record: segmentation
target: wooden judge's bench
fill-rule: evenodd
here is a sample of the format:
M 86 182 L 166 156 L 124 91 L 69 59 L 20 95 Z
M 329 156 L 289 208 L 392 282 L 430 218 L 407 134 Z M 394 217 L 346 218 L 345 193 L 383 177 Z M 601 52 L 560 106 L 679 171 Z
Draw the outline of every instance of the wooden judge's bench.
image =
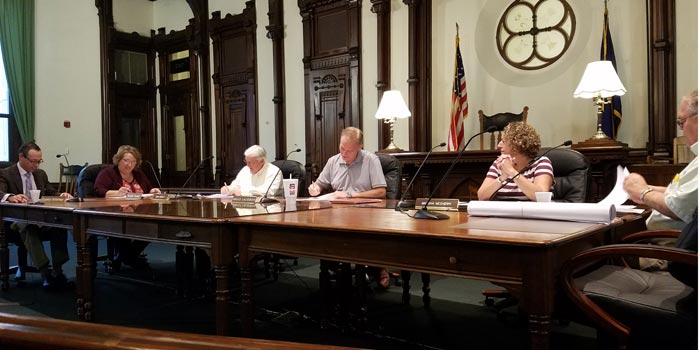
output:
M 616 179 L 616 169 L 618 165 L 627 166 L 630 172 L 638 172 L 646 178 L 650 184 L 666 186 L 673 176 L 684 168 L 685 164 L 647 164 L 647 153 L 645 149 L 641 149 L 625 147 L 576 147 L 575 150 L 579 151 L 589 160 L 591 168 L 591 175 L 586 202 L 597 202 L 605 197 L 613 189 Z M 477 200 L 477 191 L 483 180 L 490 166 L 500 153 L 496 150 L 470 150 L 465 152 L 435 194 L 435 198 L 458 198 L 462 200 Z M 458 152 L 434 152 L 429 158 L 417 177 L 408 197 L 413 198 L 428 197 L 447 170 Z M 402 162 L 403 189 L 416 172 L 427 152 L 401 152 L 393 154 Z

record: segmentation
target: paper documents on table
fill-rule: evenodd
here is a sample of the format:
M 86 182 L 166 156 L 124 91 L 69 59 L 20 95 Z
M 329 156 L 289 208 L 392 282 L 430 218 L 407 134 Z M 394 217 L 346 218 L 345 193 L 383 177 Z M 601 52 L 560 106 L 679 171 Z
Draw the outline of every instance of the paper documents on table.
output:
M 220 194 L 214 194 L 208 195 L 204 198 L 215 199 L 229 199 L 234 198 L 234 196 L 229 194 L 222 194 L 218 193 Z
M 616 210 L 614 205 L 609 205 L 597 203 L 572 203 L 544 202 L 517 202 L 495 201 L 471 201 L 468 206 L 468 212 L 470 216 L 489 216 L 556 220 L 586 222 L 596 222 L 609 223 L 616 217 Z
M 333 198 L 333 192 L 331 192 L 320 196 L 314 197 L 301 198 L 297 198 L 298 201 L 331 201 Z
M 628 168 L 617 165 L 617 179 L 614 187 L 608 195 L 604 199 L 599 202 L 599 204 L 614 205 L 617 212 L 634 213 L 642 213 L 644 209 L 639 209 L 632 205 L 623 205 L 629 198 L 628 193 L 624 189 L 623 184 L 624 180 L 629 174 Z

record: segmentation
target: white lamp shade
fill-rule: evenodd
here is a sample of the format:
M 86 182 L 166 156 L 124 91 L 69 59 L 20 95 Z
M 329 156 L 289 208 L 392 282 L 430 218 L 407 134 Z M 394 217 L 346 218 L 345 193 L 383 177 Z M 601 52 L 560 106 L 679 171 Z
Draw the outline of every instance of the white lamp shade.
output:
M 390 90 L 384 92 L 375 116 L 378 119 L 390 119 L 407 118 L 411 116 L 411 114 L 399 90 Z
M 573 96 L 576 98 L 591 98 L 600 97 L 605 98 L 613 96 L 620 96 L 625 94 L 626 90 L 619 78 L 612 65 L 611 61 L 596 61 L 588 64 L 581 79 L 578 86 L 575 90 Z

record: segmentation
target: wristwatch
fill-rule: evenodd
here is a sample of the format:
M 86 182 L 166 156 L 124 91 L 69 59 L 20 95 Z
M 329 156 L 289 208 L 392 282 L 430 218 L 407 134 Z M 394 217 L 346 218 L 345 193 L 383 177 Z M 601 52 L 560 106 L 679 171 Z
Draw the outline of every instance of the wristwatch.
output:
M 648 187 L 648 188 L 642 191 L 639 196 L 641 202 L 644 202 L 644 199 L 646 195 L 655 190 L 651 187 Z

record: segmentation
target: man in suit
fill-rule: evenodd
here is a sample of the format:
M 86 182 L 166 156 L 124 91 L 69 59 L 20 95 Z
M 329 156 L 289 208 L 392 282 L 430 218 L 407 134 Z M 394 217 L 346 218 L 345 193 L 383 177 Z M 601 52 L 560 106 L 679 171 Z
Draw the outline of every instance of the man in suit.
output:
M 44 288 L 48 290 L 55 290 L 71 286 L 62 271 L 62 265 L 69 260 L 67 245 L 67 233 L 65 229 L 47 228 L 32 224 L 20 223 L 11 224 L 11 229 L 18 231 L 22 240 L 33 263 L 38 269 L 42 275 Z M 9 198 L 15 200 L 24 198 L 24 203 L 29 196 L 30 190 L 41 190 L 43 195 L 55 196 L 60 194 L 50 185 L 46 172 L 38 167 L 43 161 L 41 148 L 35 142 L 27 142 L 19 147 L 19 161 L 15 164 L 0 171 L 0 193 L 16 194 Z M 50 238 L 53 272 L 50 268 L 49 261 L 42 243 L 42 235 Z M 62 192 L 61 197 L 72 198 L 70 194 Z

